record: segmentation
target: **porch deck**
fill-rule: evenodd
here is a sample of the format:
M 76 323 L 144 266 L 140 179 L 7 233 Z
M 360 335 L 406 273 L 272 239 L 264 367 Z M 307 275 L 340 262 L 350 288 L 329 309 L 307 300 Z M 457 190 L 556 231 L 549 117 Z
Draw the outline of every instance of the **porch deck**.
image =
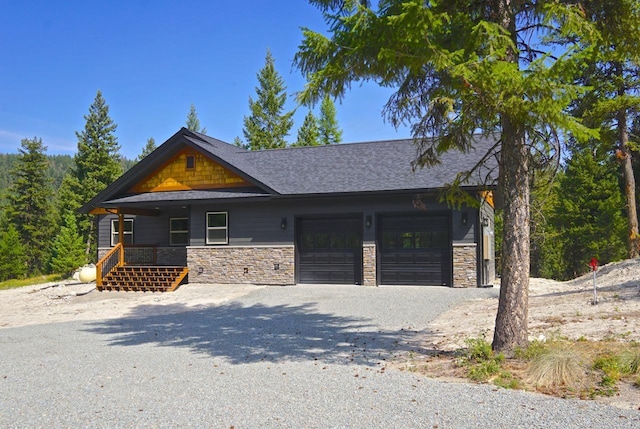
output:
M 176 290 L 187 278 L 189 268 L 182 266 L 157 265 L 155 246 L 124 246 L 118 244 L 99 261 L 96 268 L 96 287 L 98 291 L 107 290 L 157 292 L 170 292 Z

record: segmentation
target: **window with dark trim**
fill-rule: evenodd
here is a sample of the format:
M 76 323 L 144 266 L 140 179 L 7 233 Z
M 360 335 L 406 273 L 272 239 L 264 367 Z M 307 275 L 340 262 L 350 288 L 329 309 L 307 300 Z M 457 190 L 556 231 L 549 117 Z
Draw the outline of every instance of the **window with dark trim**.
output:
M 187 217 L 182 217 L 178 218 L 170 218 L 170 245 L 174 246 L 185 245 L 189 245 L 189 221 Z
M 228 216 L 227 212 L 206 212 L 206 244 L 228 244 Z
M 187 155 L 186 158 L 186 169 L 194 169 L 195 167 L 195 156 L 193 155 Z
M 124 244 L 133 244 L 133 219 L 124 219 L 124 229 L 123 233 L 124 237 Z M 111 224 L 111 246 L 115 246 L 119 240 L 119 219 L 112 219 Z

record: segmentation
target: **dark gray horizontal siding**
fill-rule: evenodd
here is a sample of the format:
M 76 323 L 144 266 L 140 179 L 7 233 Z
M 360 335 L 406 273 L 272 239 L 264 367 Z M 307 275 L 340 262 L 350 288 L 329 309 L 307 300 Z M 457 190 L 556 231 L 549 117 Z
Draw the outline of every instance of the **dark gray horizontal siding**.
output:
M 371 216 L 373 223 L 371 228 L 364 228 L 364 243 L 371 243 L 375 242 L 375 215 L 379 213 L 408 212 L 418 212 L 413 203 L 413 195 L 398 196 L 337 198 L 309 198 L 290 200 L 272 200 L 257 204 L 230 203 L 226 204 L 194 205 L 192 209 L 191 229 L 191 245 L 200 246 L 205 244 L 206 213 L 220 211 L 229 213 L 229 245 L 291 245 L 294 241 L 294 226 L 296 217 L 319 215 L 357 214 L 362 216 L 364 222 L 366 216 Z M 477 219 L 477 211 L 468 208 L 466 225 L 462 224 L 460 212 L 453 212 L 453 242 L 475 242 L 474 230 Z M 445 205 L 432 200 L 426 201 L 427 211 L 450 211 Z M 287 226 L 284 231 L 280 227 L 283 218 L 287 218 Z
M 413 194 L 388 196 L 337 198 L 305 198 L 241 203 L 237 202 L 202 204 L 180 207 L 161 208 L 160 216 L 124 216 L 128 218 L 134 218 L 134 244 L 164 246 L 169 246 L 169 218 L 174 217 L 190 217 L 190 246 L 204 246 L 206 231 L 206 212 L 228 212 L 228 224 L 229 245 L 293 245 L 295 218 L 303 216 L 349 214 L 362 216 L 363 225 L 367 216 L 371 216 L 373 224 L 370 228 L 364 228 L 364 243 L 375 243 L 376 215 L 383 213 L 404 213 L 421 212 L 413 205 Z M 452 238 L 454 243 L 476 243 L 475 226 L 478 220 L 478 213 L 476 209 L 466 208 L 467 219 L 464 225 L 462 221 L 462 212 L 452 210 Z M 100 247 L 110 247 L 110 220 L 118 217 L 114 215 L 101 216 L 99 228 L 100 235 L 99 242 Z M 434 199 L 424 200 L 427 212 L 449 212 L 450 208 Z M 280 226 L 283 218 L 287 218 L 287 227 L 283 230 Z
M 189 217 L 189 208 L 176 207 L 169 210 L 161 210 L 160 215 L 158 216 L 125 215 L 125 219 L 134 219 L 133 233 L 135 245 L 144 245 L 169 246 L 169 219 L 173 217 Z M 111 221 L 119 217 L 116 215 L 101 215 L 99 222 L 99 247 L 110 247 Z

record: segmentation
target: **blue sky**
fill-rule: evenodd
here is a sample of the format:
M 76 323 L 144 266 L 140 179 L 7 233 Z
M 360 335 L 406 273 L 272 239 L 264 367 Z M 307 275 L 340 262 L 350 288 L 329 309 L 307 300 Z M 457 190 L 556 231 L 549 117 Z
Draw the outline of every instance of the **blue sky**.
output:
M 248 99 L 255 96 L 256 74 L 264 65 L 266 50 L 271 50 L 290 97 L 287 110 L 297 107 L 292 95 L 303 88 L 305 80 L 292 66 L 292 59 L 302 39 L 301 26 L 324 32 L 326 26 L 319 11 L 302 0 L 264 1 L 166 1 L 144 0 L 116 1 L 61 1 L 0 0 L 0 48 L 3 54 L 0 68 L 0 153 L 16 153 L 22 138 L 41 137 L 50 154 L 74 154 L 77 143 L 75 133 L 84 127 L 84 118 L 99 88 L 102 92 L 110 108 L 110 116 L 119 125 L 116 132 L 123 156 L 133 158 L 138 155 L 149 137 L 154 137 L 159 145 L 185 124 L 190 104 L 195 104 L 201 124 L 211 136 L 230 142 L 242 133 L 243 117 L 248 114 Z M 381 110 L 392 91 L 371 83 L 355 84 L 344 100 L 336 102 L 339 123 L 343 131 L 343 142 L 352 142 L 409 137 L 407 128 L 397 131 L 382 119 Z M 302 107 L 297 110 L 289 141 L 294 142 L 308 108 Z

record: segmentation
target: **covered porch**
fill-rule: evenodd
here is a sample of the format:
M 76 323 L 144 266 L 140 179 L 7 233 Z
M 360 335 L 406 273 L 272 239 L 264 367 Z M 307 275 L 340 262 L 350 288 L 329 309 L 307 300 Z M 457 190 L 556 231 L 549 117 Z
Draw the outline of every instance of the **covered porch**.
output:
M 95 209 L 92 214 L 101 215 L 117 215 L 117 243 L 103 256 L 99 260 L 96 266 L 96 287 L 98 291 L 107 290 L 165 292 L 176 290 L 181 284 L 187 280 L 188 268 L 183 265 L 158 264 L 158 245 L 142 245 L 126 243 L 125 234 L 125 215 L 148 216 L 158 216 L 159 210 L 152 209 L 130 208 L 119 207 L 112 209 Z

